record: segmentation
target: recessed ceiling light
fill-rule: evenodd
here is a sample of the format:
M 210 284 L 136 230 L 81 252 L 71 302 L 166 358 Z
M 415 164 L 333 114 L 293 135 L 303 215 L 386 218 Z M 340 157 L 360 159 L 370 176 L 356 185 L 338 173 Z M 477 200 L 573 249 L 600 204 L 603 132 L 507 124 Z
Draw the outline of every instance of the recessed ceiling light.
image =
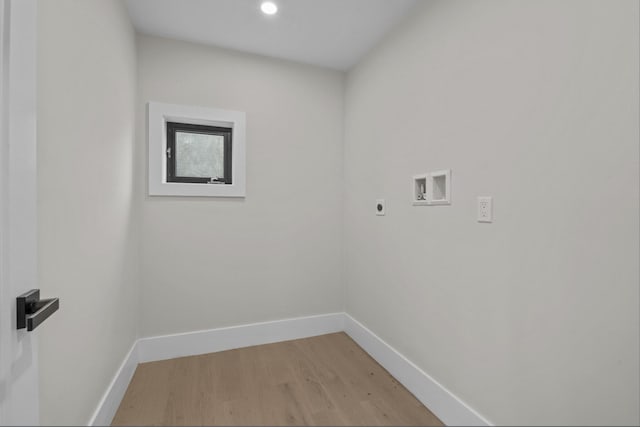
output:
M 266 1 L 262 3 L 260 7 L 262 12 L 268 15 L 273 15 L 277 13 L 278 9 L 277 5 L 274 3 L 270 1 Z

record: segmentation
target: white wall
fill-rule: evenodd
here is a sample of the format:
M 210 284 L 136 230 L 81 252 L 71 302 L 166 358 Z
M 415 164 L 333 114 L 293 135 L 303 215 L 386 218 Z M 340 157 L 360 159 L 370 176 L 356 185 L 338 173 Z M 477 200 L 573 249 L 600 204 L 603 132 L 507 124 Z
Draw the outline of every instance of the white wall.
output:
M 138 233 L 132 223 L 137 220 L 132 187 L 135 122 L 136 73 L 135 36 L 123 4 L 118 1 L 43 0 L 39 2 L 38 49 L 38 125 L 39 281 L 43 297 L 57 296 L 61 299 L 60 310 L 40 327 L 41 424 L 76 425 L 86 423 L 137 335 Z
M 423 2 L 410 18 L 349 75 L 346 88 L 345 155 L 345 279 L 348 288 L 347 311 L 496 424 L 612 425 L 640 423 L 639 404 L 639 175 L 638 84 L 639 38 L 637 1 L 441 1 Z M 410 201 L 410 175 L 445 168 L 453 169 L 452 206 L 412 207 Z M 476 223 L 476 196 L 494 196 L 494 224 Z M 387 199 L 387 216 L 374 216 L 374 199 Z
M 188 331 L 343 310 L 343 290 L 341 278 L 342 243 L 342 170 L 343 74 L 334 71 L 199 45 L 140 35 L 138 41 L 138 183 L 146 183 L 146 102 L 152 101 L 244 111 L 247 115 L 247 197 L 243 200 L 214 198 L 144 197 L 142 208 L 142 336 Z

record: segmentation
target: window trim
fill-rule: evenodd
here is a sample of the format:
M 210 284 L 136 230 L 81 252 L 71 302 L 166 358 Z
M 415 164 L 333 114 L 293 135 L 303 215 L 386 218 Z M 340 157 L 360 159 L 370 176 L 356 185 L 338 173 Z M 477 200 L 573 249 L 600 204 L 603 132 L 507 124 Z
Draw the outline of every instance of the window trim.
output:
M 173 183 L 179 182 L 184 183 L 210 184 L 214 183 L 223 184 L 232 184 L 232 129 L 227 127 L 212 126 L 175 122 L 167 122 L 166 126 L 167 130 L 167 148 L 166 152 L 167 162 L 167 169 L 166 173 L 167 181 Z M 184 177 L 176 176 L 175 170 L 176 166 L 176 150 L 175 146 L 176 140 L 176 132 L 222 136 L 224 140 L 224 157 L 223 161 L 224 167 L 224 176 L 220 179 L 215 179 L 212 177 Z
M 201 107 L 149 102 L 147 106 L 148 120 L 148 195 L 153 196 L 238 197 L 245 197 L 246 191 L 246 116 L 245 112 Z M 168 122 L 175 122 L 189 124 L 228 128 L 232 129 L 233 142 L 231 149 L 231 184 L 219 185 L 205 185 L 196 183 L 172 182 L 167 181 L 167 126 Z

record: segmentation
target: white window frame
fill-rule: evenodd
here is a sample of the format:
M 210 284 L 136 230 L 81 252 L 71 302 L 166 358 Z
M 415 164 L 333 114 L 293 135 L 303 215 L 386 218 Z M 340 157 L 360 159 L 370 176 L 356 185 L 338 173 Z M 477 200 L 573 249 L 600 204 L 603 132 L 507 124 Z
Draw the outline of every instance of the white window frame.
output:
M 246 116 L 245 112 L 190 106 L 149 102 L 148 107 L 148 186 L 150 196 L 189 196 L 212 197 L 245 197 L 246 193 Z M 173 122 L 222 127 L 232 128 L 232 184 L 204 184 L 167 182 L 167 160 L 166 156 L 167 144 L 167 122 Z

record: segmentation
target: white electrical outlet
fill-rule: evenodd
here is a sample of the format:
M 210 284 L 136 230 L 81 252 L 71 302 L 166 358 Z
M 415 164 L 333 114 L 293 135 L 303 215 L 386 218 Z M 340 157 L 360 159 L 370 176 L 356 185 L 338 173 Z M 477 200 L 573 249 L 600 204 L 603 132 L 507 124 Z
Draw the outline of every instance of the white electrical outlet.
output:
M 376 215 L 380 216 L 384 216 L 385 214 L 385 200 L 383 199 L 377 199 L 376 202 Z
M 478 197 L 477 202 L 478 200 L 477 211 L 477 218 L 478 222 L 492 223 L 493 219 L 492 197 Z

